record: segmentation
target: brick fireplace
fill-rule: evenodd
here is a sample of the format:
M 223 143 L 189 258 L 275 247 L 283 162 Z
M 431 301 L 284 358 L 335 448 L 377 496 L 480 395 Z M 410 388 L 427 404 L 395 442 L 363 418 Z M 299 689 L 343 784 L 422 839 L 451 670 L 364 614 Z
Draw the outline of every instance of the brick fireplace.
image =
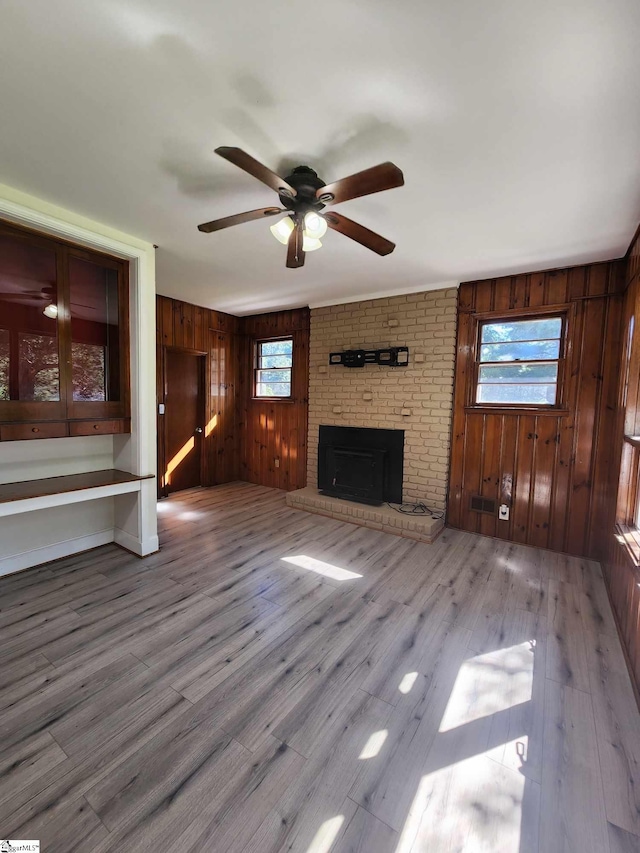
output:
M 388 508 L 360 507 L 357 515 L 354 503 L 318 494 L 318 446 L 320 425 L 404 430 L 404 464 L 402 490 L 404 502 L 420 502 L 439 512 L 446 510 L 446 502 L 455 346 L 457 289 L 443 289 L 313 309 L 311 314 L 309 403 L 308 466 L 307 488 L 289 493 L 287 499 L 292 505 L 397 533 L 431 541 L 438 531 L 435 524 L 420 527 L 420 519 L 403 516 Z M 329 353 L 351 349 L 373 349 L 405 345 L 409 347 L 409 364 L 403 368 L 370 364 L 358 369 L 329 364 Z

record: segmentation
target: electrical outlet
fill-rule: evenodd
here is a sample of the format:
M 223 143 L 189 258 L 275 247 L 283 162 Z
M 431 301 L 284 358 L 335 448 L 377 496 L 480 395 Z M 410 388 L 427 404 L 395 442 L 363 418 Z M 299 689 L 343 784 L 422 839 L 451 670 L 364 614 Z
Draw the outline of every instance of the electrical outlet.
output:
M 276 458 L 274 462 L 275 468 L 279 468 L 280 466 L 280 462 L 279 458 Z
M 510 510 L 508 505 L 502 504 L 499 508 L 499 520 L 509 520 Z

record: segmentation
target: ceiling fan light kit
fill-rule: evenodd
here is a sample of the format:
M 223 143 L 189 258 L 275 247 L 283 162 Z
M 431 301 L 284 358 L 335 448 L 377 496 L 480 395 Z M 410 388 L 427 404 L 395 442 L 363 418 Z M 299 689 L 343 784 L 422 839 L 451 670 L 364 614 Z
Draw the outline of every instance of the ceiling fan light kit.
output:
M 56 304 L 51 303 L 44 308 L 42 313 L 47 317 L 51 319 L 56 319 L 58 315 L 58 308 Z
M 282 208 L 269 207 L 246 212 L 198 225 L 200 232 L 209 233 L 249 221 L 281 214 L 287 214 L 270 228 L 275 238 L 287 246 L 287 268 L 303 267 L 306 253 L 322 247 L 321 239 L 330 227 L 382 256 L 394 251 L 395 244 L 356 222 L 334 212 L 323 213 L 327 205 L 334 204 L 404 185 L 402 170 L 389 161 L 327 185 L 309 166 L 297 166 L 286 178 L 282 178 L 239 148 L 219 146 L 215 153 L 252 175 L 278 193 Z
M 326 232 L 328 226 L 326 222 L 316 214 L 312 212 L 305 215 L 304 220 L 303 242 L 302 249 L 305 252 L 314 251 L 318 249 L 322 246 L 320 239 Z M 270 226 L 270 230 L 274 237 L 282 244 L 287 245 L 291 234 L 295 227 L 294 221 L 290 216 L 286 216 L 274 225 Z

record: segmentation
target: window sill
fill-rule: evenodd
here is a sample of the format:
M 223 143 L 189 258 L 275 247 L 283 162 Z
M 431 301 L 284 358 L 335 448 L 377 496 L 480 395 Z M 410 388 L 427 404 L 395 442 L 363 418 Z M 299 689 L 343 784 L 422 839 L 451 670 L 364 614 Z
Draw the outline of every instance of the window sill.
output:
M 548 416 L 560 417 L 569 415 L 569 409 L 546 406 L 539 407 L 513 404 L 511 405 L 488 405 L 472 405 L 463 407 L 466 413 L 492 414 L 498 414 Z
M 616 539 L 636 568 L 640 567 L 640 529 L 619 523 L 615 526 L 615 535 Z
M 253 402 L 270 403 L 276 402 L 279 403 L 293 403 L 296 401 L 290 397 L 258 397 L 254 396 L 251 398 Z

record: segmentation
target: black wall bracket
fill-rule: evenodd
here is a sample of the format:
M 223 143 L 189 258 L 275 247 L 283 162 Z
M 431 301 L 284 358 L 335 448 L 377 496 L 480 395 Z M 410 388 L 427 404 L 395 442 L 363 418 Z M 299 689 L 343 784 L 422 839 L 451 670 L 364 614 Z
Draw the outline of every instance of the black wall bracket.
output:
M 340 365 L 352 368 L 362 367 L 366 364 L 377 364 L 383 366 L 398 367 L 407 366 L 409 353 L 408 347 L 403 346 L 372 350 L 349 350 L 341 352 L 330 353 L 329 360 L 329 365 Z

